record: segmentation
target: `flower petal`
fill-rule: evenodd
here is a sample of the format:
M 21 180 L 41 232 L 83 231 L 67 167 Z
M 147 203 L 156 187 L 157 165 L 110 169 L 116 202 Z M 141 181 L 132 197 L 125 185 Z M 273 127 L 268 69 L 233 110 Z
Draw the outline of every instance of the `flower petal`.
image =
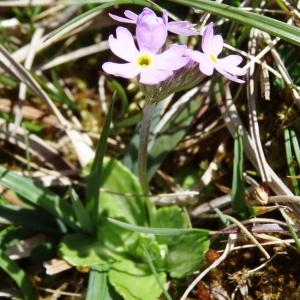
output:
M 107 62 L 102 65 L 102 68 L 106 73 L 111 74 L 115 76 L 118 76 L 126 78 L 133 78 L 138 75 L 140 71 L 138 67 L 133 63 L 127 63 L 121 64 L 109 62 Z
M 159 70 L 152 68 L 148 68 L 143 70 L 142 70 L 140 74 L 140 83 L 152 85 L 154 84 L 158 84 L 160 82 L 165 80 L 173 74 L 173 72 L 171 71 L 165 71 Z
M 155 13 L 150 9 L 146 8 L 145 7 L 143 11 L 138 17 L 136 29 L 136 36 L 140 51 L 149 50 L 154 52 L 158 52 L 164 44 L 166 40 L 167 36 L 167 26 L 164 19 L 160 17 L 157 17 Z
M 223 48 L 223 43 L 224 45 L 223 39 L 221 35 L 215 35 L 213 38 L 212 44 L 211 53 L 217 57 L 221 52 Z
M 186 46 L 182 45 L 178 45 L 174 44 L 169 49 L 162 53 L 155 56 L 154 59 L 154 67 L 161 70 L 177 70 L 181 68 L 187 64 L 190 60 L 189 56 L 185 55 L 187 50 Z
M 240 76 L 245 74 L 246 72 L 247 71 L 239 67 L 237 67 L 242 61 L 243 60 L 241 56 L 237 55 L 230 55 L 226 57 L 218 60 L 218 61 L 220 65 L 225 71 L 234 75 L 238 75 Z
M 216 65 L 215 67 L 217 71 L 225 77 L 232 81 L 239 83 L 244 83 L 245 81 L 238 78 L 230 74 L 223 69 L 222 68 L 220 65 Z
M 215 65 L 212 61 L 209 55 L 201 52 L 199 51 L 191 51 L 190 54 L 191 59 L 199 63 L 199 68 L 202 73 L 209 76 L 212 75 L 215 67 Z
M 126 28 L 122 27 L 117 27 L 116 34 L 117 37 L 115 38 L 111 35 L 109 36 L 109 40 L 108 40 L 110 48 L 114 54 L 123 59 L 129 62 L 133 61 L 139 53 L 135 45 L 133 37 L 130 32 Z
M 136 24 L 138 17 L 139 16 L 135 13 L 129 10 L 125 10 L 124 15 L 129 19 L 135 22 Z
M 169 31 L 176 34 L 186 36 L 200 35 L 200 31 L 198 31 L 193 27 L 196 25 L 190 23 L 186 21 L 172 21 L 168 23 L 167 26 L 168 31 Z
M 109 13 L 109 16 L 113 19 L 119 22 L 129 23 L 134 24 L 137 22 L 131 19 L 122 17 Z
M 214 33 L 213 28 L 213 24 L 212 22 L 206 26 L 203 32 L 202 42 L 201 46 L 204 53 L 212 53 L 213 49 L 213 43 Z

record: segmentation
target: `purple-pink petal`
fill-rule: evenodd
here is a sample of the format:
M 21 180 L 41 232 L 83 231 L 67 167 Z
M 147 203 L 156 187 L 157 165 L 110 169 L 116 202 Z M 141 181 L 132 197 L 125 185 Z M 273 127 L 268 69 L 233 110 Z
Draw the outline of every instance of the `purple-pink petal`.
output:
M 222 36 L 220 35 L 215 35 L 213 38 L 211 49 L 211 54 L 215 55 L 217 57 L 221 52 L 223 48 L 224 43 L 223 40 Z
M 141 71 L 140 75 L 140 79 L 139 81 L 144 84 L 148 84 L 150 85 L 157 84 L 160 82 L 165 80 L 173 74 L 173 72 L 172 71 L 164 70 L 160 70 L 153 68 L 148 68 L 146 69 Z
M 134 20 L 122 17 L 109 13 L 109 16 L 113 19 L 119 22 L 128 23 L 134 24 L 137 22 Z
M 238 78 L 225 71 L 220 65 L 216 65 L 215 67 L 217 71 L 225 77 L 232 81 L 239 83 L 244 83 L 245 81 Z
M 206 26 L 204 31 L 203 32 L 202 42 L 201 46 L 204 53 L 212 53 L 213 49 L 213 43 L 214 33 L 213 28 L 213 24 L 212 22 Z
M 137 14 L 129 10 L 125 10 L 124 15 L 129 19 L 133 21 L 137 22 L 138 16 Z
M 191 51 L 190 54 L 191 59 L 199 63 L 199 68 L 202 73 L 209 76 L 213 74 L 214 69 L 215 65 L 212 61 L 208 54 L 203 53 L 199 51 Z
M 238 55 L 230 55 L 226 57 L 218 60 L 221 67 L 227 72 L 231 74 L 240 76 L 245 74 L 246 72 L 247 71 L 237 66 L 242 62 L 242 57 Z
M 140 51 L 146 49 L 154 52 L 158 52 L 164 44 L 166 40 L 167 36 L 167 28 L 165 22 L 162 18 L 156 16 L 156 15 L 152 10 L 145 8 L 139 16 L 137 21 L 136 32 L 136 36 Z
M 200 32 L 195 29 L 194 26 L 196 25 L 190 23 L 186 21 L 172 21 L 168 23 L 167 26 L 168 31 L 169 31 L 176 34 L 186 36 L 200 35 Z
M 133 78 L 138 75 L 140 71 L 138 67 L 133 63 L 126 63 L 120 64 L 111 62 L 107 62 L 102 65 L 102 69 L 107 73 L 116 76 L 118 76 L 126 78 Z
M 190 60 L 190 58 L 187 54 L 187 49 L 185 45 L 178 45 L 174 44 L 167 50 L 161 54 L 156 55 L 155 58 L 155 64 L 159 69 L 164 70 L 177 70 L 181 68 L 187 64 Z
M 118 27 L 116 31 L 116 38 L 113 37 L 113 35 L 110 35 L 108 40 L 110 48 L 114 54 L 123 59 L 129 62 L 133 61 L 139 53 L 135 45 L 133 37 L 129 31 L 129 30 L 123 27 Z

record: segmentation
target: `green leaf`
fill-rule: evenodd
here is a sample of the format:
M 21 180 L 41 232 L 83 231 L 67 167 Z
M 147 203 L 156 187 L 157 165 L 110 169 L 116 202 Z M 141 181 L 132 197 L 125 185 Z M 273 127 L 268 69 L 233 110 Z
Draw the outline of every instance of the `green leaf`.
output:
M 232 194 L 232 207 L 234 212 L 238 214 L 242 219 L 246 218 L 249 214 L 245 196 L 245 184 L 243 174 L 244 161 L 243 148 L 243 144 L 241 134 L 239 128 L 238 128 L 235 134 L 234 147 L 234 156 L 233 169 L 232 188 L 231 192 Z
M 160 131 L 155 138 L 155 140 L 149 152 L 149 163 L 148 176 L 149 180 L 153 177 L 155 173 L 169 153 L 172 151 L 179 142 L 186 134 L 190 128 L 193 121 L 196 113 L 199 109 L 201 102 L 199 97 L 194 97 L 185 105 L 178 109 L 176 113 Z
M 0 223 L 5 224 L 10 224 L 19 225 L 32 230 L 36 231 L 37 229 L 42 232 L 53 233 L 51 234 L 65 233 L 67 230 L 63 223 L 56 219 L 52 216 L 39 209 L 34 209 L 22 208 L 10 205 L 0 204 Z
M 203 236 L 207 236 L 209 233 L 209 231 L 205 229 L 191 228 L 181 229 L 183 228 L 157 228 L 138 226 L 119 221 L 114 219 L 108 218 L 108 221 L 115 225 L 120 227 L 131 231 L 136 232 L 151 234 L 163 236 L 178 236 L 190 233 L 196 233 Z
M 98 236 L 98 240 L 102 245 L 104 247 L 111 253 L 122 255 L 125 252 L 133 245 L 136 245 L 136 241 L 138 240 L 138 234 L 116 226 L 110 223 L 105 220 L 99 224 Z
M 148 263 L 148 259 L 145 255 L 145 247 L 147 250 L 147 254 L 150 256 L 151 260 L 155 266 L 156 267 L 160 269 L 164 269 L 164 259 L 167 252 L 167 246 L 165 245 L 160 245 L 157 241 L 154 235 L 147 234 L 139 234 L 135 233 L 136 237 L 137 237 L 134 243 L 130 244 L 128 248 L 128 252 L 132 255 L 136 257 L 139 261 L 143 261 L 147 263 Z
M 75 214 L 82 230 L 86 232 L 87 233 L 92 233 L 95 231 L 93 227 L 93 225 L 90 219 L 85 207 L 83 205 L 77 194 L 73 188 L 71 188 L 70 191 L 70 195 L 71 201 L 74 211 Z
M 0 268 L 10 276 L 15 282 L 20 289 L 22 293 L 22 299 L 27 300 L 37 300 L 38 298 L 32 285 L 30 281 L 25 272 L 21 269 L 19 267 L 17 264 L 10 260 L 8 256 L 1 249 L 0 254 Z
M 284 130 L 285 148 L 286 156 L 288 167 L 290 177 L 291 176 L 292 176 L 291 180 L 294 192 L 296 195 L 300 195 L 299 184 L 298 186 L 298 181 L 295 177 L 296 175 L 296 171 L 294 166 L 294 162 L 292 150 L 292 143 L 290 133 L 288 129 L 286 129 Z
M 133 224 L 144 225 L 146 222 L 145 200 L 143 194 L 142 189 L 138 180 L 131 172 L 129 169 L 116 160 L 109 158 L 104 158 L 102 184 L 103 190 L 101 193 L 101 212 L 112 218 L 120 219 Z
M 66 235 L 63 239 L 59 245 L 58 252 L 60 256 L 70 264 L 77 267 L 89 267 L 98 265 L 102 265 L 107 263 L 104 259 L 108 257 L 108 255 L 103 248 L 103 245 L 93 237 L 78 233 Z
M 111 268 L 109 272 L 109 280 L 111 284 L 120 295 L 126 300 L 157 300 L 161 294 L 162 291 L 155 277 L 152 273 L 148 266 L 141 264 L 137 264 L 131 261 L 127 260 L 121 260 L 123 261 L 112 264 Z M 158 275 L 159 280 L 162 284 L 166 284 L 166 274 L 161 272 Z
M 272 18 L 261 15 L 224 4 L 213 1 L 207 0 L 170 0 L 168 1 L 181 4 L 208 12 L 216 15 L 221 16 L 240 23 L 259 29 L 284 40 L 299 46 L 300 44 L 300 29 L 296 27 L 274 19 Z
M 168 206 L 170 207 L 165 207 L 159 208 L 154 216 L 152 225 L 153 227 L 162 228 L 188 228 L 188 224 L 189 224 L 188 220 L 185 214 L 182 210 L 182 209 L 177 206 Z M 162 236 L 157 236 L 157 240 L 161 243 L 170 244 L 174 243 L 177 240 L 172 237 Z
M 92 267 L 92 269 L 90 273 L 89 278 L 87 293 L 86 300 L 93 300 L 97 299 L 106 300 L 113 300 L 109 292 L 108 278 L 108 271 L 109 267 L 106 265 L 102 265 L 104 266 L 96 266 Z
M 107 145 L 107 141 L 109 133 L 111 120 L 112 118 L 113 106 L 115 102 L 115 94 L 114 96 L 106 117 L 102 133 L 100 139 L 98 143 L 94 160 L 91 169 L 90 173 L 87 180 L 87 199 L 86 208 L 90 215 L 92 223 L 94 224 L 94 228 L 97 228 L 99 216 L 100 216 L 100 206 L 99 204 L 100 188 L 102 184 L 101 180 L 103 159 L 104 157 Z
M 184 235 L 182 235 L 176 238 L 175 243 L 169 246 L 169 250 L 166 259 L 166 267 L 171 277 L 176 278 L 182 278 L 199 269 L 202 265 L 204 261 L 204 256 L 206 252 L 209 248 L 210 243 L 208 238 L 198 233 L 191 233 Z
M 30 179 L 10 171 L 0 166 L 0 184 L 5 187 L 15 192 L 19 195 L 26 199 L 28 203 L 39 207 L 47 211 L 54 216 L 62 220 L 65 224 L 74 229 L 78 229 L 78 224 L 74 215 L 71 205 L 61 198 L 56 194 Z

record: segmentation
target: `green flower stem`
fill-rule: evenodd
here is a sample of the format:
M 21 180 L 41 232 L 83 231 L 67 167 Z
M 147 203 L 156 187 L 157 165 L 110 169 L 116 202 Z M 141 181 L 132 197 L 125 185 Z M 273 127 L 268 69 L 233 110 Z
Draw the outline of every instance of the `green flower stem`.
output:
M 143 191 L 143 192 L 146 197 L 146 202 L 150 224 L 155 208 L 154 206 L 147 197 L 150 193 L 148 179 L 147 172 L 148 140 L 152 117 L 153 112 L 155 107 L 155 103 L 151 102 L 147 102 L 144 107 L 142 121 L 140 131 L 140 139 L 138 153 L 138 174 L 139 178 Z

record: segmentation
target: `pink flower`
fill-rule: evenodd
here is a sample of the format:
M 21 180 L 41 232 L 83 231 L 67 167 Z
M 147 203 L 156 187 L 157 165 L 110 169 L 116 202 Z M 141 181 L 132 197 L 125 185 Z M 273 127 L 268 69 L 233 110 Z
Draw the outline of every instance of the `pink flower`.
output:
M 213 23 L 211 23 L 205 27 L 203 34 L 202 42 L 201 46 L 203 53 L 195 50 L 190 52 L 191 59 L 199 63 L 199 68 L 201 72 L 207 75 L 212 75 L 214 70 L 215 69 L 224 76 L 229 79 L 238 83 L 243 83 L 244 81 L 236 77 L 244 75 L 247 71 L 237 66 L 242 62 L 242 57 L 238 55 L 230 55 L 224 58 L 218 58 L 218 56 L 221 52 L 223 48 L 223 39 L 221 35 L 214 35 L 213 28 Z
M 139 81 L 144 84 L 157 84 L 172 75 L 174 70 L 177 70 L 186 65 L 190 59 L 186 54 L 186 46 L 180 45 L 173 45 L 163 53 L 157 54 L 161 46 L 161 41 L 155 38 L 147 40 L 147 47 L 145 47 L 145 39 L 142 33 L 136 37 L 139 48 L 138 50 L 136 46 L 132 34 L 125 27 L 118 27 L 116 31 L 116 38 L 112 35 L 110 35 L 108 40 L 110 48 L 114 54 L 126 61 L 126 63 L 118 63 L 108 62 L 104 63 L 102 67 L 104 71 L 110 74 L 127 78 L 133 78 L 139 75 Z M 147 29 L 144 34 L 148 34 Z M 156 34 L 161 34 L 158 30 Z
M 163 11 L 162 17 L 157 17 L 154 11 L 148 8 L 144 8 L 141 14 L 138 15 L 128 10 L 125 11 L 124 14 L 126 18 L 117 16 L 113 14 L 109 14 L 111 18 L 112 18 L 120 22 L 130 23 L 139 25 L 142 22 L 149 24 L 149 28 L 153 29 L 153 25 L 158 26 L 165 25 L 165 32 L 169 31 L 173 33 L 185 36 L 197 35 L 201 33 L 194 28 L 195 24 L 191 24 L 186 21 L 174 21 L 168 22 L 168 17 L 166 11 Z

